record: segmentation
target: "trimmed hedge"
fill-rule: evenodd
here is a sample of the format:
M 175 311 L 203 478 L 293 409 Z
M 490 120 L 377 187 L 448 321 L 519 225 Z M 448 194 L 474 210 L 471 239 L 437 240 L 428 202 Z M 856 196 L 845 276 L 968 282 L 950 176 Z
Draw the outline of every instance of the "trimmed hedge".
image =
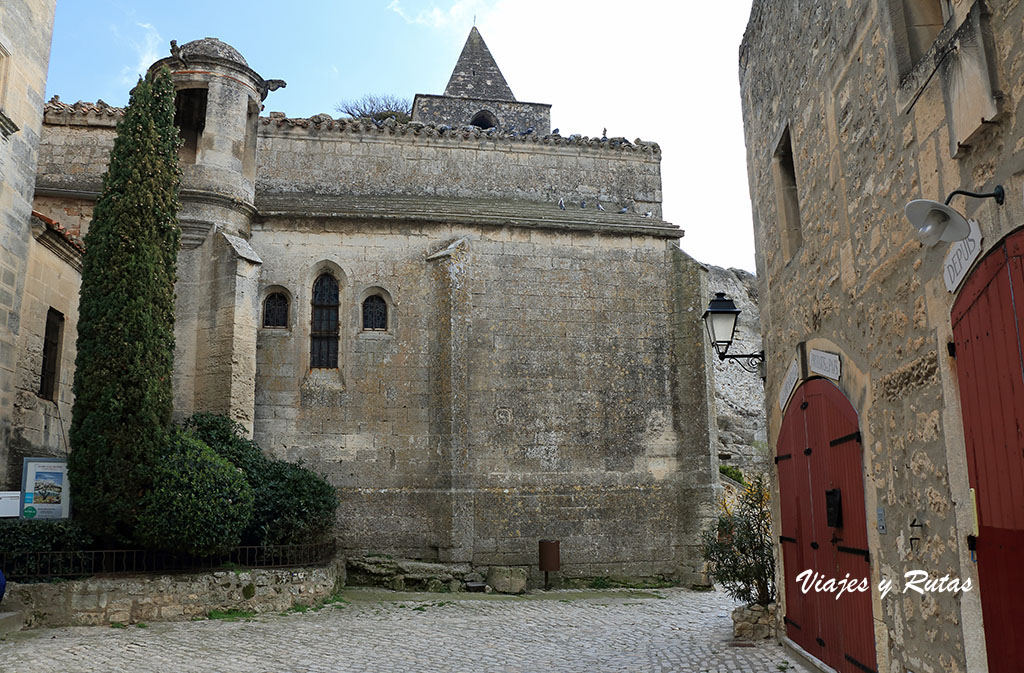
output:
M 94 542 L 92 537 L 79 522 L 72 520 L 42 520 L 0 519 L 0 570 L 7 576 L 31 575 L 40 571 L 57 574 L 67 572 L 76 573 L 89 564 L 89 554 L 81 551 L 91 548 Z M 71 554 L 36 556 L 35 552 L 80 552 Z
M 243 437 L 241 426 L 224 416 L 202 413 L 191 416 L 185 424 L 216 452 L 242 470 L 253 491 L 255 501 L 252 519 L 241 536 L 244 545 L 280 545 L 314 543 L 324 540 L 332 528 L 338 503 L 335 490 L 323 477 L 295 463 L 268 458 L 257 444 Z
M 91 548 L 94 539 L 77 520 L 29 520 L 13 519 L 0 519 L 0 554 L 9 554 L 31 552 L 62 551 L 77 551 Z
M 170 445 L 154 471 L 153 489 L 141 499 L 136 537 L 149 549 L 201 556 L 219 553 L 238 545 L 243 531 L 253 516 L 253 492 L 240 471 L 190 432 L 176 428 L 171 434 Z

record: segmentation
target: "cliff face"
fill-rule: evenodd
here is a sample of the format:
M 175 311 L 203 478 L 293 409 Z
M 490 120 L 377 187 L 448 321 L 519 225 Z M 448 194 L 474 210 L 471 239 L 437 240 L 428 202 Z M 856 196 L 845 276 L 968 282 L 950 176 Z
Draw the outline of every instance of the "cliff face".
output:
M 766 470 L 770 455 L 767 445 L 764 403 L 764 387 L 760 377 L 744 370 L 735 362 L 719 361 L 714 359 L 715 405 L 718 430 L 718 449 L 721 465 L 734 465 L 745 473 Z M 761 350 L 760 317 L 758 309 L 756 276 L 742 269 L 726 269 L 708 265 L 708 284 L 710 292 L 725 292 L 741 310 L 734 340 L 729 352 L 740 354 L 752 353 Z

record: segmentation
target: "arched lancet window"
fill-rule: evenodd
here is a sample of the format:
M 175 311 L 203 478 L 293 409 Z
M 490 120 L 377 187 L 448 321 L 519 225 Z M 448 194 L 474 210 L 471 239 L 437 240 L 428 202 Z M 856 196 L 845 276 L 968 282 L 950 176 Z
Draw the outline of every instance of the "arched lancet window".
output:
M 473 116 L 469 124 L 485 130 L 498 127 L 498 121 L 495 115 L 491 112 L 487 110 L 481 110 Z
M 331 274 L 325 273 L 318 277 L 313 286 L 311 343 L 311 368 L 338 368 L 338 341 L 339 289 L 337 280 Z
M 287 296 L 281 292 L 275 292 L 268 295 L 264 302 L 263 321 L 263 327 L 268 328 L 286 328 L 288 325 L 288 315 L 289 301 Z
M 380 331 L 385 331 L 388 327 L 388 310 L 386 302 L 380 295 L 371 295 L 364 300 L 362 308 L 362 316 L 363 330 Z

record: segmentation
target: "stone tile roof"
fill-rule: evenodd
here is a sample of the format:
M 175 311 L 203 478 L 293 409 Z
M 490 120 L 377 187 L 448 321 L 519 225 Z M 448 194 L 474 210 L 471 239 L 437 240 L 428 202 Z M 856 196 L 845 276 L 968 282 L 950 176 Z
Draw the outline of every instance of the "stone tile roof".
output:
M 450 97 L 463 97 L 510 101 L 516 100 L 512 92 L 477 28 L 473 26 L 443 94 Z
M 335 119 L 325 112 L 309 118 L 289 118 L 279 112 L 271 112 L 269 117 L 260 117 L 260 123 L 265 126 L 299 128 L 321 131 L 326 130 L 352 134 L 433 137 L 470 142 L 486 140 L 510 143 L 530 143 L 546 145 L 575 146 L 605 150 L 660 153 L 660 146 L 656 142 L 637 139 L 630 141 L 623 137 L 607 138 L 592 138 L 575 134 L 567 137 L 555 134 L 541 135 L 532 132 L 500 131 L 493 129 L 483 130 L 474 126 L 464 126 L 457 128 L 429 123 L 412 122 L 401 124 L 392 119 L 379 122 L 367 118 L 353 119 L 343 118 Z
M 54 220 L 37 211 L 33 210 L 30 215 L 44 224 L 46 228 L 78 252 L 84 254 L 85 250 L 84 243 L 81 238 L 72 234 L 64 227 Z
M 51 99 L 44 104 L 44 112 L 61 112 L 71 114 L 79 114 L 83 115 L 92 114 L 111 116 L 122 116 L 124 113 L 124 108 L 109 105 L 100 99 L 95 102 L 88 102 L 78 101 L 73 104 L 69 104 L 61 101 L 58 95 L 54 95 Z

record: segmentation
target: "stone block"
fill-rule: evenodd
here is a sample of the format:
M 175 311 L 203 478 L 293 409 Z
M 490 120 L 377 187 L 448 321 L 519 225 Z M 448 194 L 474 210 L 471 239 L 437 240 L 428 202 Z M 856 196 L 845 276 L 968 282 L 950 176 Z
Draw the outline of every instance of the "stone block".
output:
M 487 583 L 495 592 L 510 594 L 519 594 L 525 592 L 528 574 L 527 569 L 520 567 L 496 566 L 490 566 L 487 572 Z

